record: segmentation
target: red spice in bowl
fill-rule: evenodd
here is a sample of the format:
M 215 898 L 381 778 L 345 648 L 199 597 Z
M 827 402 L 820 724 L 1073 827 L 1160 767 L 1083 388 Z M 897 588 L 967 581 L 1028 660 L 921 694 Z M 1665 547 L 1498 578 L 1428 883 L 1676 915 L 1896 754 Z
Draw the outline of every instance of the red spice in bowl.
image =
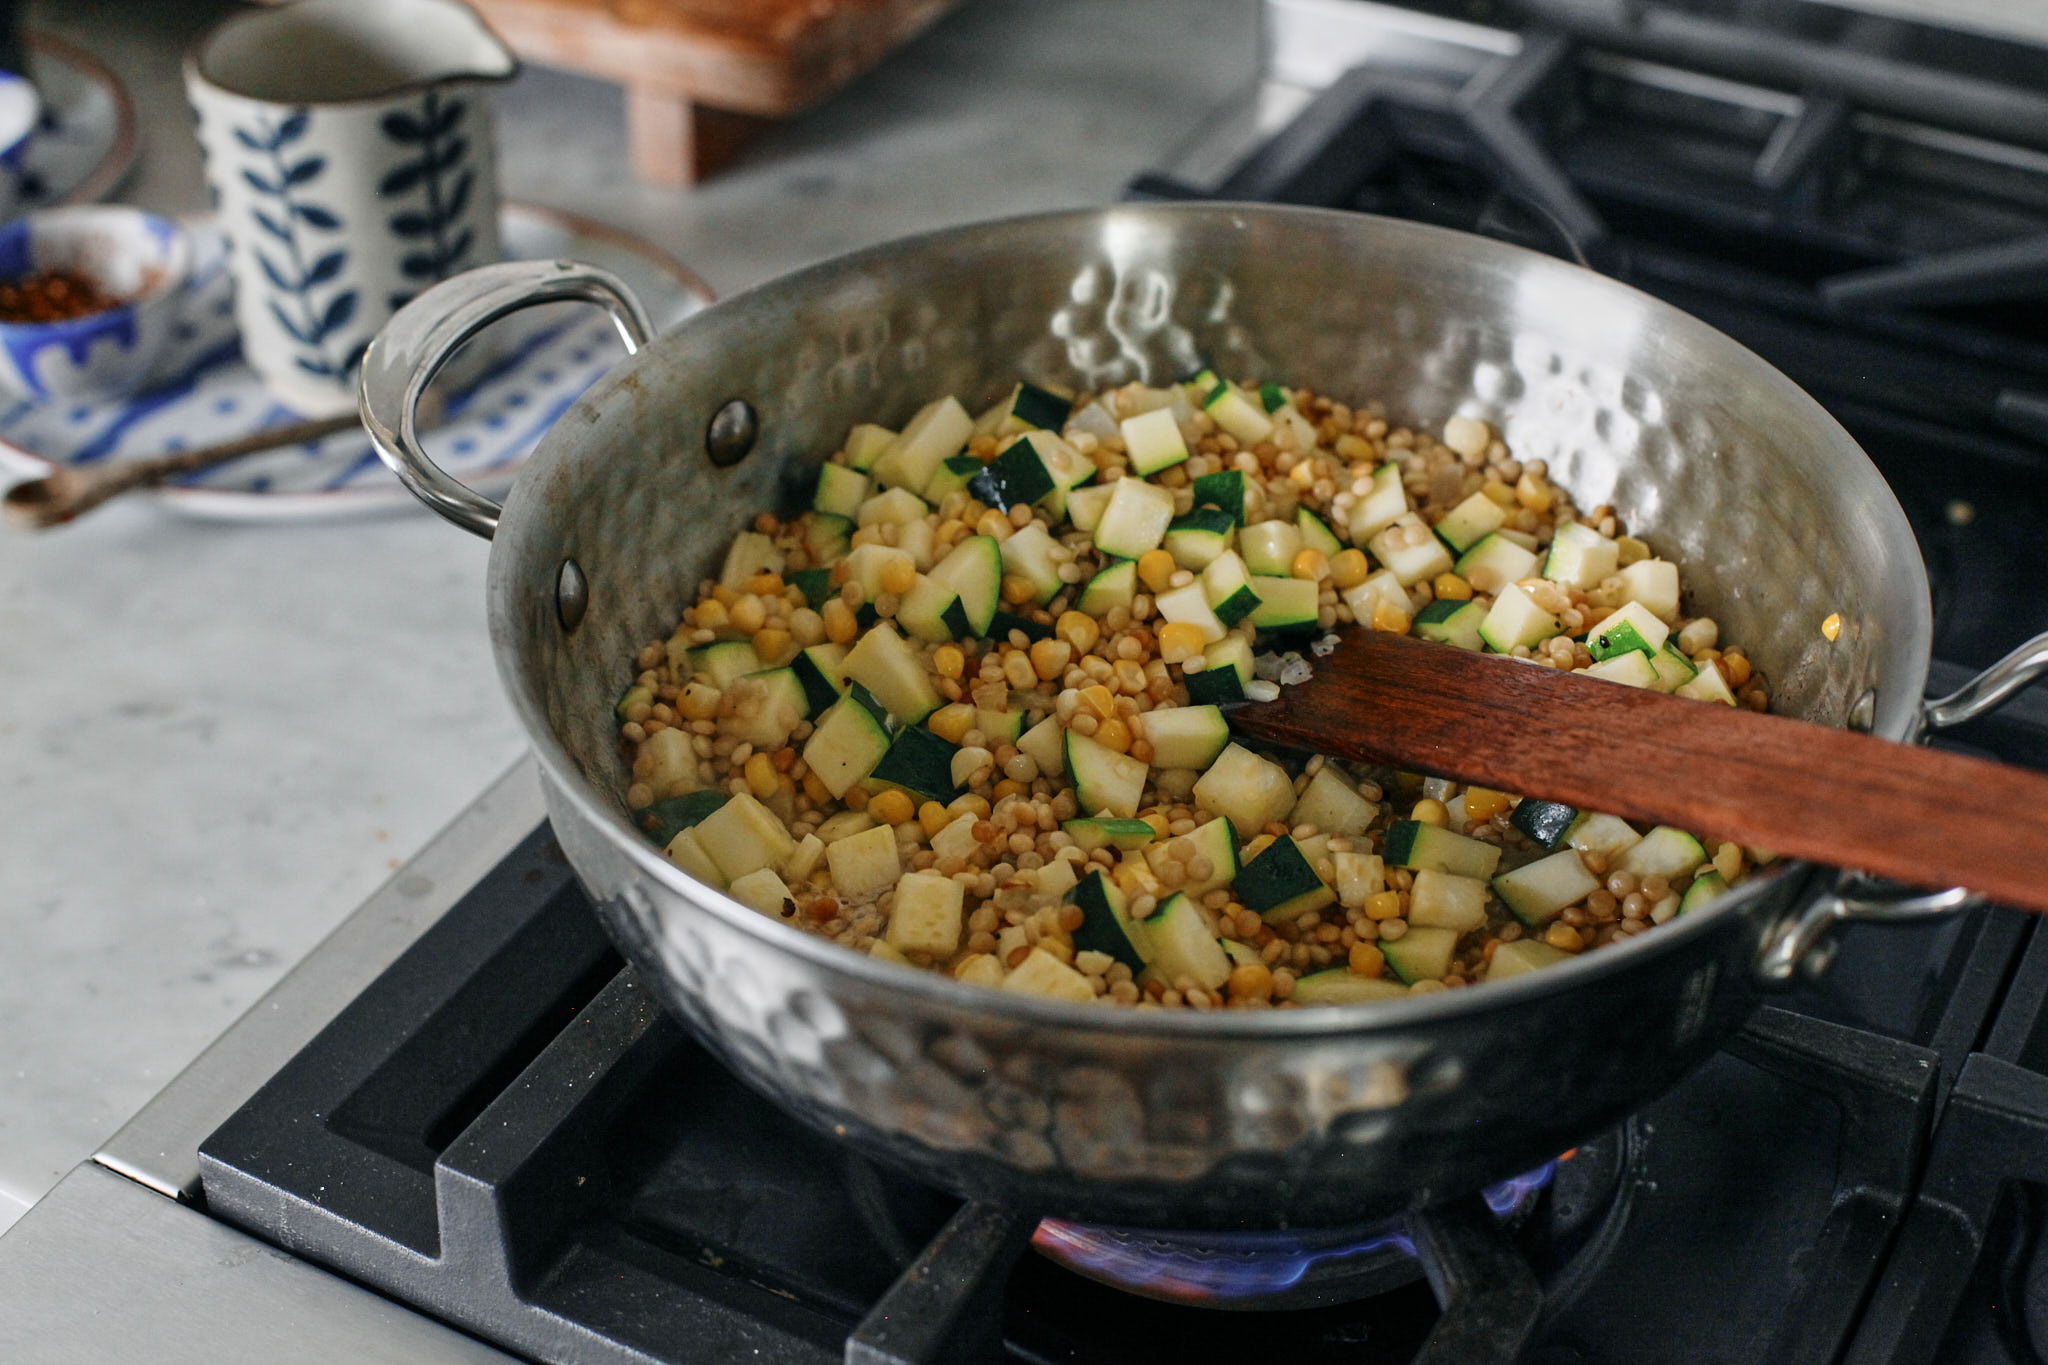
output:
M 117 306 L 122 300 L 104 292 L 91 278 L 72 270 L 52 269 L 35 272 L 17 279 L 0 283 L 0 323 L 46 323 L 88 316 Z

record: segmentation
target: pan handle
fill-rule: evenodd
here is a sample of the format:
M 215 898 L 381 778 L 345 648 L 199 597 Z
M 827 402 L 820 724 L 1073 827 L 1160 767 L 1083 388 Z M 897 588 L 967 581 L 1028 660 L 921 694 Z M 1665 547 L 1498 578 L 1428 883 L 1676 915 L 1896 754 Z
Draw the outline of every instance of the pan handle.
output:
M 1824 970 L 1834 951 L 1833 927 L 1845 922 L 1902 922 L 1958 913 L 1982 904 L 1985 898 L 1962 887 L 1923 893 L 1851 872 L 1837 873 L 1834 886 L 1801 911 L 1788 917 L 1766 935 L 1756 962 L 1756 975 L 1769 986 L 1790 986 L 1801 971 L 1811 974 Z M 1949 695 L 1922 703 L 1922 733 L 1947 729 L 1993 711 L 2048 671 L 2048 632 L 2028 640 Z
M 501 506 L 450 477 L 426 453 L 419 439 L 417 409 L 427 385 L 464 342 L 505 315 L 540 304 L 568 301 L 592 303 L 606 309 L 629 355 L 640 350 L 655 333 L 647 314 L 620 278 L 598 267 L 567 261 L 518 261 L 481 266 L 435 285 L 401 308 L 376 335 L 362 362 L 359 395 L 360 416 L 380 458 L 421 501 L 455 525 L 489 540 L 496 528 Z

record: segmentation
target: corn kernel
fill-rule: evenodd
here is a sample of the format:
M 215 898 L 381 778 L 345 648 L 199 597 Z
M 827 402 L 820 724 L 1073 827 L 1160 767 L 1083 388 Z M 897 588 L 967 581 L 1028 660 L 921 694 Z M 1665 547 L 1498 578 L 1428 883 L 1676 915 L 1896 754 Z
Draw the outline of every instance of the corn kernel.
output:
M 1082 707 L 1100 721 L 1116 714 L 1114 694 L 1105 686 L 1098 683 L 1083 689 L 1080 694 Z
M 802 788 L 805 794 L 814 804 L 822 805 L 830 799 L 830 792 L 818 775 L 814 772 L 807 770 L 802 780 Z
M 1371 944 L 1362 942 L 1352 945 L 1348 955 L 1348 967 L 1351 972 L 1364 978 L 1378 978 L 1384 973 L 1384 956 L 1381 950 Z
M 1271 969 L 1261 963 L 1239 965 L 1232 971 L 1227 983 L 1228 997 L 1233 1002 L 1252 999 L 1263 1000 L 1270 999 L 1273 982 Z
M 841 598 L 832 598 L 825 603 L 821 613 L 828 639 L 835 643 L 846 644 L 851 643 L 859 632 L 854 611 Z
M 1435 597 L 1440 600 L 1467 601 L 1473 597 L 1473 587 L 1467 580 L 1452 572 L 1446 572 L 1436 576 L 1431 585 Z
M 966 793 L 955 799 L 947 808 L 949 814 L 956 818 L 964 814 L 973 814 L 979 819 L 985 819 L 991 814 L 992 806 L 988 799 L 973 793 Z
M 1482 485 L 1481 493 L 1498 506 L 1505 507 L 1513 505 L 1516 500 L 1514 489 L 1499 480 L 1489 479 Z
M 1511 801 L 1507 794 L 1482 787 L 1471 787 L 1464 793 L 1463 800 L 1468 821 L 1476 823 L 1486 821 L 1509 808 Z
M 960 744 L 968 730 L 974 727 L 976 716 L 975 708 L 968 703 L 958 702 L 942 707 L 931 715 L 927 723 L 929 729 L 940 738 L 951 744 Z
M 1355 587 L 1369 576 L 1369 564 L 1365 553 L 1355 548 L 1349 548 L 1342 551 L 1330 561 L 1331 578 L 1340 590 Z
M 1410 818 L 1418 822 L 1442 827 L 1448 825 L 1448 810 L 1442 802 L 1430 798 L 1426 798 L 1417 802 L 1411 814 Z
M 771 757 L 766 753 L 757 751 L 748 758 L 744 766 L 744 776 L 749 788 L 756 798 L 765 800 L 775 792 L 777 784 Z
M 1364 907 L 1369 918 L 1375 921 L 1384 921 L 1399 917 L 1401 913 L 1400 892 L 1393 890 L 1387 890 L 1367 896 Z
M 884 565 L 879 576 L 881 586 L 884 591 L 899 595 L 906 593 L 914 586 L 917 577 L 914 563 L 909 558 L 891 558 Z
M 912 799 L 900 790 L 888 789 L 875 795 L 868 804 L 867 811 L 879 822 L 893 826 L 902 824 L 912 819 L 915 814 Z
M 959 679 L 964 671 L 964 654 L 960 649 L 952 645 L 943 645 L 933 653 L 933 664 L 940 676 L 949 679 Z
M 1375 602 L 1373 610 L 1372 625 L 1373 629 L 1398 634 L 1407 634 L 1412 624 L 1410 614 L 1384 601 Z
M 1515 486 L 1515 499 L 1522 507 L 1535 512 L 1544 512 L 1549 510 L 1554 501 L 1553 493 L 1528 473 L 1524 473 Z
M 1553 947 L 1565 952 L 1576 953 L 1585 947 L 1585 939 L 1573 926 L 1560 922 L 1553 922 L 1544 933 L 1544 941 Z
M 1744 655 L 1728 653 L 1722 655 L 1718 663 L 1731 686 L 1740 687 L 1748 683 L 1751 676 L 1751 666 Z
M 1648 545 L 1636 537 L 1624 535 L 1617 539 L 1618 563 L 1622 568 L 1649 558 L 1650 554 Z
M 1137 575 L 1147 588 L 1156 593 L 1167 590 L 1177 566 L 1171 555 L 1163 549 L 1155 549 L 1144 552 L 1137 561 Z
M 791 636 L 789 630 L 773 627 L 764 627 L 753 633 L 752 644 L 756 654 L 766 666 L 771 666 L 782 657 L 790 642 Z
M 1077 610 L 1068 610 L 1060 616 L 1055 625 L 1055 635 L 1070 644 L 1076 654 L 1086 654 L 1095 644 L 1100 636 L 1100 627 L 1093 617 Z
M 1732 842 L 1724 842 L 1718 848 L 1712 861 L 1715 869 L 1728 882 L 1733 883 L 1743 869 L 1744 856 L 1742 846 Z
M 1020 794 L 1027 790 L 1022 783 L 1014 779 L 1006 778 L 996 784 L 992 790 L 993 798 L 998 801 Z
M 784 589 L 784 582 L 778 574 L 765 572 L 751 576 L 746 585 L 746 592 L 755 595 L 780 595 Z
M 729 615 L 725 606 L 714 598 L 701 603 L 696 608 L 694 614 L 695 625 L 699 628 L 716 630 L 725 627 L 729 620 Z
M 1181 622 L 1172 622 L 1161 627 L 1157 637 L 1161 660 L 1169 664 L 1179 664 L 1202 653 L 1203 645 L 1202 631 L 1197 625 Z
M 716 717 L 722 694 L 719 690 L 704 684 L 692 682 L 685 687 L 677 702 L 677 708 L 684 718 L 691 721 L 711 719 Z
M 1002 580 L 1001 595 L 1005 605 L 1018 606 L 1033 600 L 1036 595 L 1036 590 L 1030 580 L 1020 575 L 1005 575 Z
M 927 837 L 935 836 L 949 824 L 953 818 L 944 806 L 936 801 L 928 800 L 917 809 L 917 818 Z
M 749 634 L 761 628 L 766 618 L 765 610 L 759 598 L 750 595 L 741 597 L 733 603 L 729 609 L 731 624 L 736 628 Z
M 1821 624 L 1821 632 L 1826 640 L 1832 643 L 1839 639 L 1842 629 L 1842 620 L 1839 613 L 1832 613 Z
M 1119 753 L 1127 753 L 1132 743 L 1132 736 L 1128 724 L 1119 718 L 1112 717 L 1101 721 L 1093 738 L 1096 742 Z
M 1327 574 L 1329 569 L 1327 558 L 1321 550 L 1311 547 L 1298 551 L 1291 564 L 1291 576 L 1296 579 L 1312 581 L 1318 581 Z
M 1029 648 L 1029 657 L 1032 668 L 1038 679 L 1048 681 L 1060 678 L 1073 654 L 1072 646 L 1064 640 L 1052 639 L 1034 641 Z

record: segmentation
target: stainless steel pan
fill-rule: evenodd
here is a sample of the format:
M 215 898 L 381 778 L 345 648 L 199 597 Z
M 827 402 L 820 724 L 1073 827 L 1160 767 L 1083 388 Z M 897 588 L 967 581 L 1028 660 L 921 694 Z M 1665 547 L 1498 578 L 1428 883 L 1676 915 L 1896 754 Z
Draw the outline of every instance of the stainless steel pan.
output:
M 865 958 L 754 913 L 680 873 L 634 829 L 620 800 L 628 780 L 610 709 L 642 644 L 666 636 L 731 537 L 760 510 L 790 502 L 853 422 L 898 422 L 936 394 L 987 403 L 1017 378 L 1085 386 L 1176 377 L 1203 363 L 1389 404 L 1396 418 L 1434 427 L 1456 411 L 1493 421 L 1522 459 L 1543 458 L 1584 507 L 1611 502 L 1662 552 L 1684 563 L 1696 597 L 1769 675 L 1779 710 L 1903 740 L 1988 707 L 2048 665 L 2045 639 L 1944 704 L 1922 706 L 1931 640 L 1927 584 L 1908 523 L 1869 459 L 1813 401 L 1760 359 L 1695 319 L 1588 271 L 1479 238 L 1375 217 L 1287 208 L 1191 205 L 1059 214 L 936 232 L 823 263 L 714 306 L 660 339 L 611 275 L 568 263 L 489 266 L 432 289 L 391 321 L 364 362 L 362 413 L 386 460 L 436 511 L 493 540 L 487 606 L 499 674 L 538 753 L 556 832 L 622 949 L 697 1033 L 751 1083 L 812 1124 L 957 1192 L 1086 1219 L 1158 1226 L 1344 1223 L 1415 1207 L 1539 1163 L 1648 1100 L 1716 1049 L 1770 987 L 1822 962 L 1836 922 L 1957 910 L 1964 895 L 1845 890 L 1832 872 L 1794 864 L 1658 931 L 1508 983 L 1384 1005 L 1262 1013 L 1130 1013 L 988 992 Z M 420 452 L 411 414 L 423 385 L 465 336 L 515 308 L 566 297 L 606 306 L 635 353 L 569 410 L 500 508 L 444 477 Z M 1847 624 L 1831 645 L 1818 626 L 1832 612 Z

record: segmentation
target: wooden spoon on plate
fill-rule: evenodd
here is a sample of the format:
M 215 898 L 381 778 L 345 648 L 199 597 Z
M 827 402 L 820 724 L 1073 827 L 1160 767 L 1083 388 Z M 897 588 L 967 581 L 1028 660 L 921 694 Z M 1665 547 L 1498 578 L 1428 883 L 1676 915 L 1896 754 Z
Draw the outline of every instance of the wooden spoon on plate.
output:
M 1963 886 L 2015 906 L 2048 913 L 2048 775 L 1948 752 L 1906 745 L 1802 721 L 1681 698 L 1383 632 L 1347 627 L 1307 682 L 1283 687 L 1278 700 L 1232 707 L 1228 722 L 1238 734 L 1274 744 L 1399 767 L 1684 830 L 1923 887 Z

